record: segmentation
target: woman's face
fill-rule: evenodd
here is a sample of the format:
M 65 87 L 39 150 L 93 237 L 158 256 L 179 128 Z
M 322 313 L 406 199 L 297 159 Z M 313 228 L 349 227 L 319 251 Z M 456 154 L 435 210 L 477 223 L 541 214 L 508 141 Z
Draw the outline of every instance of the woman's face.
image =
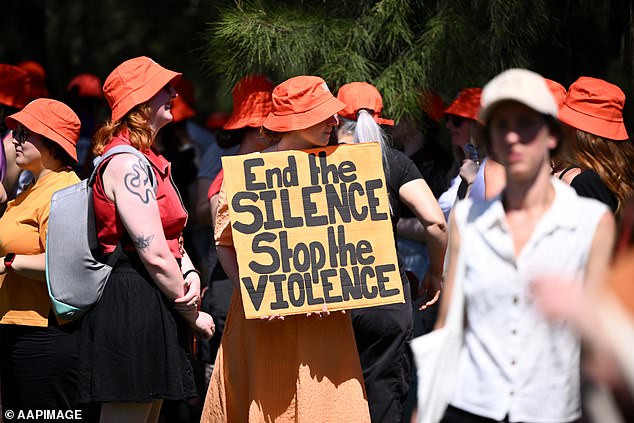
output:
M 464 150 L 465 145 L 470 142 L 472 129 L 475 122 L 470 119 L 455 115 L 447 114 L 445 118 L 446 125 L 450 132 L 452 144 L 460 147 Z
M 490 118 L 489 131 L 492 147 L 496 154 L 496 158 L 507 168 L 507 174 L 511 177 L 515 176 L 519 180 L 533 177 L 549 160 L 550 155 L 549 151 L 557 147 L 557 139 L 551 132 L 543 116 L 537 112 L 520 103 L 514 102 L 509 102 L 500 105 L 493 112 Z
M 150 111 L 149 122 L 154 133 L 158 132 L 163 126 L 172 121 L 173 117 L 171 111 L 172 100 L 177 96 L 176 91 L 172 88 L 170 84 L 168 84 L 163 88 L 149 100 Z
M 304 145 L 305 146 L 298 146 L 297 149 L 317 147 L 322 147 L 328 145 L 332 128 L 338 124 L 338 120 L 335 114 L 327 119 L 315 125 L 308 128 L 296 131 L 297 138 L 299 138 Z
M 18 124 L 16 128 L 13 132 L 13 143 L 16 154 L 16 163 L 22 170 L 29 170 L 36 174 L 38 174 L 42 167 L 43 159 L 48 156 L 50 156 L 50 152 L 43 142 L 42 136 L 27 129 L 24 125 Z

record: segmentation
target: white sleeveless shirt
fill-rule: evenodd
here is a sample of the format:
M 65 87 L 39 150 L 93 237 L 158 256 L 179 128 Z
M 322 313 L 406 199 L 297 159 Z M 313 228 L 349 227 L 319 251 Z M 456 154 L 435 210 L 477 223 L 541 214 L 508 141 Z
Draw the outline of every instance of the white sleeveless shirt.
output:
M 484 417 L 502 421 L 508 414 L 510 422 L 565 422 L 577 419 L 581 416 L 580 399 L 580 342 L 570 328 L 564 323 L 548 323 L 540 314 L 533 303 L 530 292 L 531 280 L 542 275 L 559 275 L 578 276 L 581 281 L 585 279 L 585 270 L 598 221 L 609 210 L 599 201 L 579 197 L 572 188 L 558 180 L 552 179 L 556 194 L 552 206 L 540 220 L 520 254 L 516 258 L 512 237 L 509 231 L 500 195 L 490 201 L 477 201 L 466 199 L 455 206 L 456 222 L 462 238 L 461 248 L 468 249 L 464 284 L 466 313 L 465 342 L 461 358 L 457 388 L 450 402 L 453 406 Z

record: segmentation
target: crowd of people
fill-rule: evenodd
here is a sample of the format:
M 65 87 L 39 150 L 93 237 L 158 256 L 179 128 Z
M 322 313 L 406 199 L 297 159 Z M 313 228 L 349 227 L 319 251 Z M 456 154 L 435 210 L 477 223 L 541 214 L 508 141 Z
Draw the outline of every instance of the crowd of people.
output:
M 193 85 L 179 73 L 165 68 L 148 57 L 135 57 L 116 66 L 103 82 L 93 74 L 76 75 L 57 99 L 49 98 L 45 69 L 37 63 L 0 64 L 0 386 L 2 410 L 80 410 L 84 421 L 119 422 L 414 422 L 426 406 L 416 402 L 416 375 L 409 341 L 446 323 L 456 282 L 464 292 L 464 339 L 456 370 L 455 388 L 441 422 L 611 422 L 599 404 L 616 409 L 610 416 L 626 421 L 634 416 L 634 361 L 628 348 L 634 329 L 634 292 L 631 285 L 634 262 L 634 149 L 623 120 L 625 96 L 619 87 L 601 79 L 581 76 L 568 88 L 526 69 L 509 69 L 492 78 L 484 87 L 464 87 L 446 108 L 439 96 L 421 95 L 421 119 L 406 117 L 397 122 L 385 117 L 382 94 L 368 82 L 350 81 L 333 94 L 322 77 L 303 75 L 275 84 L 266 75 L 246 75 L 234 86 L 232 114 L 212 113 L 203 124 L 197 124 Z M 264 154 L 377 142 L 382 156 L 375 165 L 384 178 L 403 303 L 293 315 L 271 314 L 255 320 L 246 317 L 222 157 L 254 153 Z M 101 259 L 117 258 L 99 302 L 83 318 L 66 322 L 54 314 L 46 284 L 46 238 L 51 195 L 89 175 L 98 163 L 92 197 Z M 148 158 L 149 168 L 125 151 L 98 162 L 93 159 L 118 146 L 129 145 Z M 438 135 L 446 127 L 451 143 L 445 147 Z

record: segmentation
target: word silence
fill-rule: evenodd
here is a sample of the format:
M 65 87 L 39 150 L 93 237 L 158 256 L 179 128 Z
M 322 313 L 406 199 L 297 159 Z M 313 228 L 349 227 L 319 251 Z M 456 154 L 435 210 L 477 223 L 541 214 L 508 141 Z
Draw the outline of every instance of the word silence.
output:
M 376 143 L 332 146 L 317 149 L 224 157 L 225 183 L 232 225 L 232 233 L 238 261 L 240 285 L 246 318 L 257 318 L 274 314 L 286 315 L 321 311 L 325 305 L 330 311 L 387 304 L 404 301 L 394 242 L 380 148 Z

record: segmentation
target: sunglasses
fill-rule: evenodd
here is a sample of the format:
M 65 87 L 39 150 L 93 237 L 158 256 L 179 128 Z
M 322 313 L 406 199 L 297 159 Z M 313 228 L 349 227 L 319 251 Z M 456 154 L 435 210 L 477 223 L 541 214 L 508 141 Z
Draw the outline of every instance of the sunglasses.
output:
M 446 114 L 445 119 L 446 124 L 450 123 L 455 127 L 460 127 L 466 120 L 467 119 L 460 116 L 454 115 L 447 115 Z
M 20 125 L 14 132 L 14 137 L 19 143 L 23 143 L 26 142 L 31 133 L 29 130 L 24 127 L 24 126 Z

